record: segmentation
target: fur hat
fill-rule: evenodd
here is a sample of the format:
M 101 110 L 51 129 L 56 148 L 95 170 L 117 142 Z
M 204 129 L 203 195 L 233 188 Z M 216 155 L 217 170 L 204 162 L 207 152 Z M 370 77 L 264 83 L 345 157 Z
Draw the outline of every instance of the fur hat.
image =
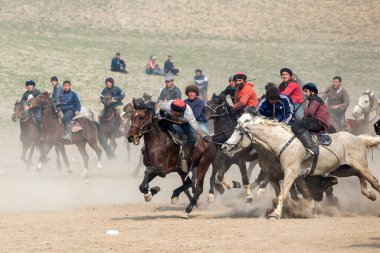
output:
M 274 86 L 270 86 L 266 88 L 266 98 L 269 99 L 279 99 L 280 97 L 280 93 L 278 89 Z
M 307 89 L 308 90 L 315 93 L 316 94 L 318 94 L 318 90 L 316 84 L 312 83 L 308 83 L 303 86 L 303 90 Z
M 174 100 L 171 104 L 171 110 L 178 112 L 184 112 L 186 109 L 186 104 L 183 100 L 179 99 Z
M 199 95 L 199 89 L 197 85 L 191 85 L 187 86 L 185 90 L 185 94 L 188 95 L 189 91 L 190 93 L 191 91 L 196 93 L 198 97 Z
M 243 72 L 239 71 L 235 73 L 233 77 L 233 80 L 236 81 L 238 79 L 243 79 L 245 82 L 247 79 L 247 75 Z
M 105 79 L 105 85 L 107 82 L 111 82 L 113 86 L 114 82 L 114 79 L 110 77 Z
M 283 68 L 280 70 L 280 74 L 281 76 L 283 72 L 285 72 L 289 74 L 291 76 L 293 76 L 293 73 L 291 69 L 287 68 Z
M 36 85 L 34 81 L 32 80 L 28 80 L 25 82 L 25 86 L 29 86 L 30 85 L 35 86 Z

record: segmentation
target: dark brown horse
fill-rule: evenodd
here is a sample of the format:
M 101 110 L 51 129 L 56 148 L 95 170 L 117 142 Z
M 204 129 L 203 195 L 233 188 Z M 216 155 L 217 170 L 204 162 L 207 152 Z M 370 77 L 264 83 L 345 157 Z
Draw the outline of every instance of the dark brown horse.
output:
M 160 190 L 158 187 L 149 188 L 149 182 L 153 180 L 156 176 L 164 177 L 171 172 L 177 172 L 182 179 L 183 185 L 173 191 L 172 199 L 172 203 L 177 203 L 179 194 L 184 191 L 193 186 L 193 183 L 187 175 L 179 167 L 178 157 L 179 159 L 180 146 L 175 143 L 167 130 L 161 123 L 168 123 L 163 120 L 159 121 L 160 118 L 155 116 L 155 103 L 151 102 L 146 103 L 141 99 L 137 100 L 133 99 L 133 103 L 135 111 L 131 118 L 131 127 L 128 133 L 128 140 L 138 146 L 141 137 L 144 137 L 145 148 L 144 155 L 144 163 L 146 167 L 144 178 L 139 188 L 144 195 L 146 201 L 150 201 L 155 194 Z M 206 142 L 198 135 L 197 146 L 194 150 L 192 157 L 193 167 L 193 172 L 196 179 L 195 184 L 194 196 L 191 198 L 190 203 L 187 207 L 185 215 L 187 217 L 197 203 L 199 197 L 203 191 L 204 178 L 208 169 L 216 154 L 215 144 Z
M 117 114 L 117 112 L 112 104 L 114 102 L 111 94 L 106 94 L 103 99 L 104 109 L 103 113 L 99 118 L 99 122 L 104 132 L 107 141 L 107 143 L 109 139 L 109 144 L 112 150 L 114 151 L 117 147 L 116 139 L 124 136 L 123 132 L 119 131 L 119 128 L 122 122 L 121 121 L 120 123 L 121 119 Z
M 78 148 L 79 151 L 82 156 L 84 163 L 84 169 L 81 177 L 87 177 L 89 156 L 86 150 L 86 144 L 88 143 L 97 155 L 98 161 L 98 168 L 100 172 L 102 167 L 101 162 L 102 146 L 105 151 L 108 158 L 113 158 L 114 154 L 110 147 L 108 146 L 101 128 L 99 124 L 84 117 L 80 117 L 75 120 L 82 128 L 81 131 L 73 133 L 71 141 L 63 140 L 64 130 L 63 124 L 60 123 L 58 118 L 51 105 L 51 99 L 49 93 L 45 92 L 40 95 L 29 100 L 28 102 L 33 106 L 42 106 L 42 135 L 44 140 L 43 151 L 41 157 L 41 162 L 38 164 L 41 169 L 41 163 L 46 157 L 53 145 L 68 145 L 75 144 Z M 67 157 L 66 152 L 62 153 L 63 157 Z M 69 169 L 67 169 L 69 173 L 73 172 Z M 100 141 L 101 147 L 99 144 Z
M 12 119 L 15 123 L 18 119 L 20 122 L 20 140 L 22 144 L 22 151 L 21 158 L 26 164 L 28 170 L 32 164 L 32 158 L 34 151 L 37 146 L 41 149 L 42 147 L 41 132 L 33 116 L 29 112 L 24 110 L 24 102 L 17 101 L 14 105 L 14 112 L 12 116 Z M 55 149 L 57 156 L 57 168 L 61 170 L 61 164 L 60 157 L 59 153 L 62 148 L 65 148 L 61 145 L 56 145 Z M 69 162 L 65 160 L 65 165 Z M 26 159 L 27 154 L 28 154 L 28 158 Z

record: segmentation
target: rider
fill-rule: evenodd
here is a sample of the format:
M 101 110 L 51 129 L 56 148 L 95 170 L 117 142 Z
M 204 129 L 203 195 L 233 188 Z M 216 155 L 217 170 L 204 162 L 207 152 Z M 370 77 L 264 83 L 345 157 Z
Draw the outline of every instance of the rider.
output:
M 61 105 L 61 109 L 63 114 L 62 122 L 63 121 L 65 129 L 65 134 L 62 138 L 65 140 L 71 140 L 72 132 L 72 120 L 75 116 L 79 115 L 81 108 L 81 104 L 78 96 L 77 93 L 71 90 L 71 82 L 67 80 L 66 79 L 63 83 L 63 88 L 64 90 L 62 94 L 59 98 L 59 101 Z
M 36 122 L 39 128 L 40 128 L 41 120 L 41 108 L 37 106 L 32 108 L 28 105 L 27 106 L 27 101 L 32 98 L 37 96 L 41 94 L 40 90 L 36 89 L 35 86 L 36 85 L 34 81 L 32 80 L 28 80 L 25 82 L 26 90 L 21 99 L 22 102 L 24 102 L 24 110 L 27 111 L 33 115 Z
M 294 107 L 293 103 L 290 98 L 286 96 L 281 94 L 275 86 L 269 86 L 266 90 L 266 94 L 264 98 L 259 102 L 258 108 L 260 115 L 264 116 L 271 119 L 276 119 L 280 122 L 289 123 L 292 119 L 293 115 Z
M 53 108 L 57 108 L 56 107 L 59 101 L 59 97 L 61 96 L 63 92 L 63 88 L 62 85 L 59 84 L 58 79 L 56 76 L 52 76 L 51 79 L 51 83 L 53 87 L 52 98 L 52 104 Z
M 305 96 L 309 101 L 308 107 L 306 108 L 304 116 L 301 120 L 296 120 L 291 127 L 292 131 L 298 138 L 304 146 L 314 157 L 314 162 L 318 157 L 319 153 L 319 149 L 318 145 L 314 144 L 310 132 L 319 133 L 329 128 L 329 114 L 327 106 L 323 101 L 318 95 L 318 91 L 317 86 L 313 83 L 308 83 L 303 86 L 303 89 Z
M 120 123 L 120 127 L 122 128 L 123 126 L 123 122 L 121 119 L 121 115 L 123 112 L 123 105 L 122 100 L 123 100 L 125 96 L 124 91 L 122 91 L 119 87 L 114 85 L 114 79 L 110 77 L 106 79 L 105 78 L 105 83 L 106 87 L 102 90 L 100 98 L 100 100 L 104 105 L 104 97 L 107 95 L 111 95 L 112 99 L 113 99 L 112 106 L 113 106 L 115 110 Z M 104 107 L 103 109 L 100 113 L 100 116 L 102 116 L 104 112 Z M 121 132 L 124 132 L 123 128 Z
M 200 134 L 205 141 L 209 141 L 210 137 L 199 126 L 195 118 L 192 110 L 190 106 L 180 99 L 176 99 L 165 102 L 160 102 L 159 105 L 160 110 L 173 122 L 173 124 L 168 124 L 169 129 L 174 130 L 175 126 L 180 127 L 184 135 L 188 138 L 185 144 L 184 142 L 182 155 L 180 163 L 180 167 L 183 172 L 187 173 L 189 170 L 189 163 L 191 160 L 191 155 L 192 151 L 196 144 L 197 138 L 197 133 Z
M 232 75 L 231 77 L 230 75 L 229 80 L 229 84 L 225 89 L 223 92 L 225 95 L 229 95 L 231 99 L 233 104 L 235 104 L 235 95 L 237 87 L 236 86 L 235 82 Z
M 164 101 L 172 100 L 177 99 L 181 99 L 181 92 L 179 88 L 174 84 L 173 76 L 174 75 L 170 74 L 165 77 L 165 88 L 162 88 L 160 92 L 160 94 L 157 101 L 158 103 Z
M 233 107 L 232 106 L 232 111 L 239 115 L 243 113 L 245 108 L 248 107 L 257 107 L 258 103 L 258 98 L 255 91 L 253 87 L 253 83 L 247 82 L 247 75 L 243 72 L 236 72 L 234 76 L 233 77 L 234 82 L 236 83 L 237 89 L 235 95 L 235 103 Z
M 188 97 L 188 98 L 184 100 L 186 104 L 188 104 L 191 108 L 193 112 L 194 116 L 198 123 L 201 129 L 207 133 L 209 133 L 207 126 L 207 120 L 204 111 L 205 107 L 205 103 L 204 100 L 200 99 L 199 96 L 199 89 L 197 85 L 190 85 L 186 87 L 185 92 L 185 93 Z
M 304 113 L 302 91 L 298 83 L 292 78 L 293 76 L 293 71 L 288 68 L 282 68 L 280 71 L 281 79 L 282 77 L 283 82 L 278 85 L 279 91 L 280 89 L 281 94 L 286 95 L 291 98 L 294 104 L 295 108 L 295 115 L 294 115 L 297 120 L 301 120 L 304 115 Z
M 341 84 L 342 80 L 341 76 L 335 76 L 333 79 L 333 83 L 331 86 L 327 87 L 324 93 L 321 97 L 326 103 L 328 105 L 330 116 L 337 120 L 337 131 L 344 130 L 345 122 L 345 113 L 350 103 L 349 96 L 347 90 L 343 88 Z

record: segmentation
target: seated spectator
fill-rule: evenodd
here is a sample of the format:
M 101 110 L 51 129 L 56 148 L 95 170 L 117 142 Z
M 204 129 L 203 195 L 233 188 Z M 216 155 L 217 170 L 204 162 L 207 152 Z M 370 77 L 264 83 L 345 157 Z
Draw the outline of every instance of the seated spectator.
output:
M 196 69 L 195 72 L 194 81 L 195 83 L 198 87 L 200 92 L 200 96 L 203 100 L 207 100 L 208 81 L 207 77 L 202 74 L 202 70 L 200 69 Z
M 173 58 L 170 54 L 164 64 L 164 73 L 166 74 L 170 74 L 177 75 L 179 72 L 179 70 L 175 68 L 174 67 Z
M 125 73 L 129 73 L 126 70 L 126 64 L 124 60 L 122 59 L 120 53 L 116 53 L 115 57 L 112 59 L 111 66 L 111 71 Z
M 197 86 L 195 85 L 190 85 L 186 87 L 185 92 L 188 98 L 184 100 L 186 104 L 188 104 L 191 108 L 193 112 L 194 116 L 202 130 L 209 134 L 209 132 L 207 126 L 207 120 L 204 112 L 205 106 L 205 102 L 197 96 L 199 96 L 199 90 Z
M 153 75 L 160 75 L 164 76 L 166 75 L 160 68 L 156 61 L 156 57 L 152 55 L 148 61 L 146 65 L 146 74 Z

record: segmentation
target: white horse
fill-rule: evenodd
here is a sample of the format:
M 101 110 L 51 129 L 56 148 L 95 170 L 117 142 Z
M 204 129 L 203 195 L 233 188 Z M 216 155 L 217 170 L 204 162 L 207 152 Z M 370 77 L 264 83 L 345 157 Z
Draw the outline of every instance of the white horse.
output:
M 356 135 L 362 134 L 366 134 L 375 135 L 374 129 L 372 127 L 374 123 L 378 118 L 380 114 L 380 107 L 373 91 L 366 90 L 359 98 L 357 103 L 354 108 L 352 115 L 354 119 L 347 119 L 347 123 L 345 129 L 349 132 Z M 358 119 L 362 117 L 362 119 Z
M 278 182 L 273 184 L 273 180 L 269 179 L 274 187 L 278 198 L 278 204 L 273 213 L 268 216 L 271 218 L 281 219 L 283 203 L 294 181 L 300 176 L 301 166 L 306 166 L 310 168 L 313 159 L 309 159 L 310 155 L 299 140 L 294 135 L 288 125 L 260 117 L 254 117 L 250 114 L 246 113 L 239 118 L 237 126 L 234 133 L 226 143 L 221 147 L 225 152 L 231 155 L 248 147 L 252 142 L 258 152 L 260 167 L 269 175 L 275 175 L 273 178 L 283 177 L 284 181 L 281 190 Z M 356 136 L 346 132 L 341 132 L 331 135 L 332 143 L 329 147 L 321 146 L 320 150 L 319 159 L 313 175 L 324 175 L 329 174 L 339 176 L 350 176 L 354 175 L 358 176 L 360 181 L 362 194 L 371 200 L 375 200 L 376 196 L 367 186 L 367 180 L 374 189 L 380 193 L 380 185 L 376 179 L 368 168 L 367 153 L 367 148 L 373 147 L 380 144 L 380 137 Z M 269 166 L 278 162 L 282 166 Z M 271 160 L 268 160 L 268 154 L 271 154 Z

